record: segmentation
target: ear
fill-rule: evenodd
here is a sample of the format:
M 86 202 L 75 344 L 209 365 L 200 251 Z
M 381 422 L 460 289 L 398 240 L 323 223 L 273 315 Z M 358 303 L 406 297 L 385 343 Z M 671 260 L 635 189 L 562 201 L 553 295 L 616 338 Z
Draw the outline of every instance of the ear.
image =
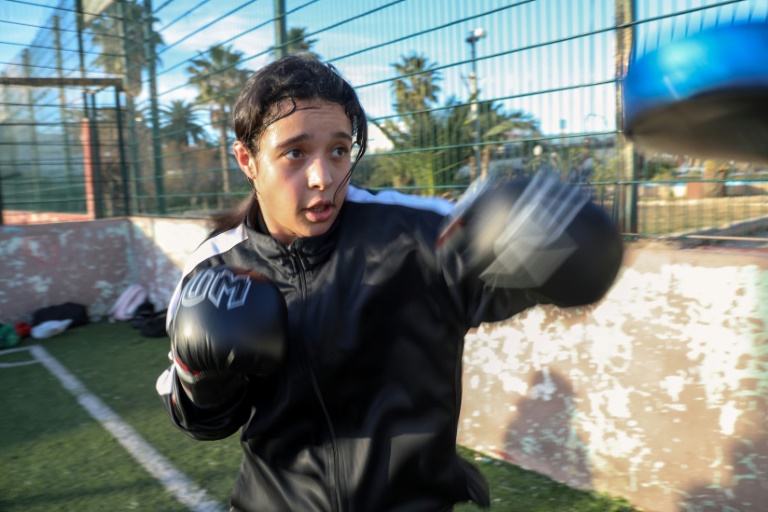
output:
M 246 176 L 251 179 L 256 179 L 256 162 L 242 142 L 238 140 L 236 140 L 233 145 L 233 151 L 239 166 Z

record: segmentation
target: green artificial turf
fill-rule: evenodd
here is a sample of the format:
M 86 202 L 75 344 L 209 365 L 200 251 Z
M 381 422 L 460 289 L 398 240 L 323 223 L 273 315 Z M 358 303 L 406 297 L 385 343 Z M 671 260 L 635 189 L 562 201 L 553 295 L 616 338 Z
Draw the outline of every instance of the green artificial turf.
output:
M 37 364 L 11 366 L 32 359 L 27 351 L 12 352 L 0 350 L 0 389 L 2 393 L 0 427 L 0 510 L 7 512 L 73 511 L 84 512 L 131 510 L 172 512 L 188 510 L 170 494 L 94 419 L 44 366 Z M 192 481 L 207 491 L 209 499 L 220 502 L 225 510 L 231 488 L 238 473 L 241 453 L 237 435 L 217 442 L 199 442 L 186 437 L 169 423 L 154 387 L 156 378 L 167 366 L 168 339 L 142 338 L 129 324 L 102 322 L 72 329 L 47 340 L 24 340 L 17 348 L 40 344 L 88 389 Z M 543 476 L 459 447 L 460 454 L 478 466 L 490 483 L 493 512 L 628 512 L 633 510 L 625 501 L 590 492 L 575 490 Z M 456 512 L 481 510 L 472 505 L 459 505 Z

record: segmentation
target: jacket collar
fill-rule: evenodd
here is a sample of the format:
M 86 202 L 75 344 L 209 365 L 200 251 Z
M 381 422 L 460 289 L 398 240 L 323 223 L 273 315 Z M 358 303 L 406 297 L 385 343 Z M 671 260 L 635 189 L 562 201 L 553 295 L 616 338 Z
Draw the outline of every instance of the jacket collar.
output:
M 323 234 L 318 236 L 298 238 L 290 245 L 286 245 L 278 241 L 269 235 L 257 200 L 253 199 L 244 223 L 252 247 L 264 258 L 278 261 L 283 264 L 288 264 L 288 259 L 298 258 L 304 270 L 309 270 L 318 266 L 325 262 L 335 248 L 344 211 L 343 207 L 331 227 Z

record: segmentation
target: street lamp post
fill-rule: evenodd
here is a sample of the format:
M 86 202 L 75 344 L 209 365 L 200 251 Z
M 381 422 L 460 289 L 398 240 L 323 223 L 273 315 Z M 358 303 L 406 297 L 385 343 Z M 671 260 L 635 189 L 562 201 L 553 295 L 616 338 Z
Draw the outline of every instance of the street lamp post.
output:
M 477 171 L 481 169 L 480 126 L 479 120 L 478 97 L 479 93 L 477 85 L 477 81 L 476 50 L 475 46 L 478 41 L 486 36 L 485 30 L 478 27 L 471 31 L 466 39 L 470 46 L 471 54 L 471 63 L 472 67 L 469 79 L 470 84 L 471 104 L 471 113 L 474 119 L 475 143 L 474 149 L 475 155 L 475 167 L 471 177 L 475 178 Z

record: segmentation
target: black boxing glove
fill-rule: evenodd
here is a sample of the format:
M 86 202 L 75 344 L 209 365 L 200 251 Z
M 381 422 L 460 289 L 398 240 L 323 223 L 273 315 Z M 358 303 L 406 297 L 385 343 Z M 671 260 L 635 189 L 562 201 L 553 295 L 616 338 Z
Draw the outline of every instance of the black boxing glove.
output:
M 219 266 L 200 271 L 183 287 L 176 312 L 169 327 L 171 350 L 176 375 L 187 397 L 199 408 L 213 408 L 230 402 L 244 391 L 247 379 L 251 376 L 266 376 L 275 372 L 283 360 L 286 343 L 287 311 L 282 294 L 272 283 L 257 273 L 226 266 Z
M 596 205 L 578 188 L 560 183 L 554 175 L 538 174 L 531 179 L 506 181 L 490 179 L 473 183 L 450 214 L 437 244 L 439 249 L 458 258 L 466 274 L 477 277 L 493 288 L 514 288 L 529 290 L 537 301 L 564 306 L 586 305 L 595 302 L 604 296 L 616 278 L 623 256 L 623 243 L 619 233 L 606 213 Z

